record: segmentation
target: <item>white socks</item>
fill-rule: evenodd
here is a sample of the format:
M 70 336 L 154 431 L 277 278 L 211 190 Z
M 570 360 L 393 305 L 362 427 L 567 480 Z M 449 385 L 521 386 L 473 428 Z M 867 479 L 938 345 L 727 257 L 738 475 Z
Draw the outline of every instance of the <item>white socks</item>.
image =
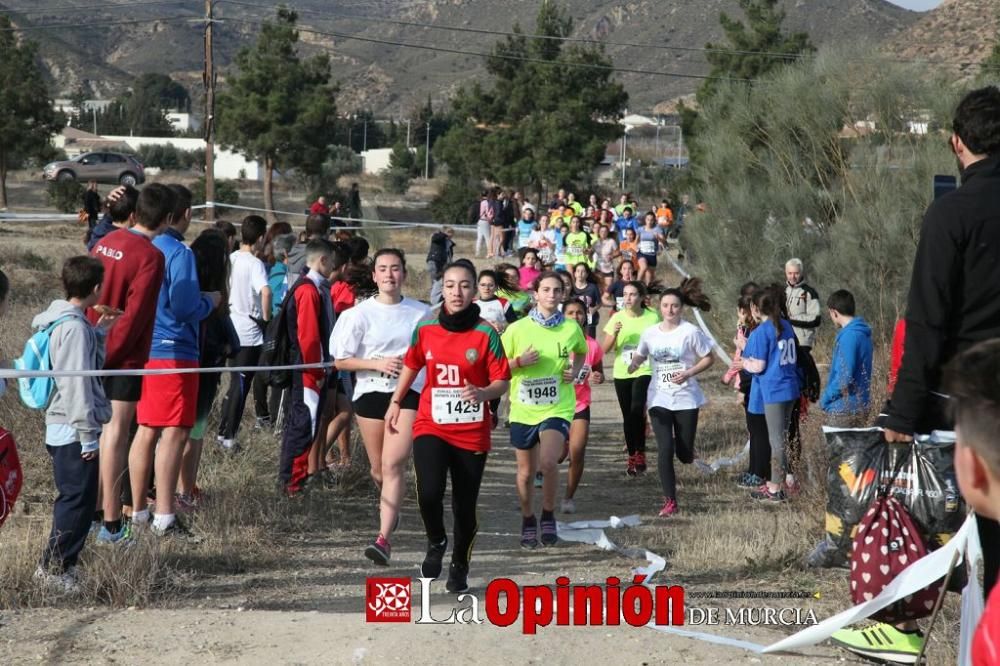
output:
M 153 526 L 154 530 L 161 532 L 169 528 L 175 521 L 175 514 L 156 514 L 153 520 Z
M 134 511 L 131 519 L 134 524 L 140 524 L 144 525 L 149 523 L 150 519 L 150 512 L 147 508 L 146 510 Z

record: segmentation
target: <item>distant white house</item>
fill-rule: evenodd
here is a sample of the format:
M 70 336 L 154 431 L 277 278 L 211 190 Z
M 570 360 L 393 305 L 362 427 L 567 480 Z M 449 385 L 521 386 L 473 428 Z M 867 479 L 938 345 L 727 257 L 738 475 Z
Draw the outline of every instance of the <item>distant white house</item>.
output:
M 236 179 L 242 177 L 252 180 L 260 180 L 263 176 L 262 170 L 256 160 L 248 160 L 238 153 L 220 148 L 216 145 L 214 167 L 215 177 L 219 179 Z M 143 145 L 172 145 L 181 150 L 205 150 L 205 141 L 199 138 L 157 137 L 105 136 L 106 139 L 122 142 L 137 152 Z
M 165 116 L 176 132 L 186 132 L 190 130 L 198 131 L 201 125 L 197 118 L 190 113 L 168 112 Z
M 181 150 L 190 151 L 194 150 L 205 151 L 205 140 L 198 138 L 160 137 L 108 136 L 97 135 L 73 127 L 67 127 L 53 137 L 52 145 L 65 151 L 68 157 L 72 158 L 84 153 L 96 151 L 137 152 L 143 145 L 172 145 Z M 252 180 L 260 180 L 263 176 L 261 169 L 256 161 L 246 159 L 240 154 L 216 146 L 214 167 L 216 179 L 237 179 L 241 177 Z
M 381 148 L 379 149 L 370 149 L 361 153 L 364 174 L 379 174 L 389 169 L 392 148 Z M 412 153 L 416 150 L 411 148 Z

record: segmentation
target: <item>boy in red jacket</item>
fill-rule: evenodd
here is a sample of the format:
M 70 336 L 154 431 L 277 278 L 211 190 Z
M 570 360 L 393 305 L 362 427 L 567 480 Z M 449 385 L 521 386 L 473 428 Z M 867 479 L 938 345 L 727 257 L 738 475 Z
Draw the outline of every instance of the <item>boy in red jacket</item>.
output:
M 954 457 L 956 477 L 962 496 L 979 516 L 1000 520 L 1000 447 L 996 435 L 1000 427 L 1000 407 L 996 401 L 1000 391 L 1000 340 L 994 339 L 979 344 L 962 353 L 952 361 L 946 374 L 946 383 L 951 400 L 951 410 L 955 423 L 956 443 Z M 974 666 L 993 666 L 1000 663 L 1000 586 L 994 586 L 973 639 L 971 661 Z
M 146 186 L 139 195 L 136 207 L 136 224 L 133 228 L 120 229 L 105 236 L 90 253 L 104 265 L 104 282 L 98 306 L 105 306 L 123 312 L 117 325 L 108 333 L 104 369 L 142 369 L 148 361 L 159 294 L 164 272 L 164 255 L 151 243 L 173 214 L 174 194 L 167 186 L 155 183 Z M 105 395 L 111 401 L 112 417 L 103 430 L 100 441 L 100 474 L 103 499 L 104 523 L 98 535 L 98 542 L 115 543 L 127 535 L 127 528 L 122 523 L 121 485 L 127 462 L 129 430 L 141 392 L 142 376 L 108 376 L 104 382 Z M 101 315 L 92 308 L 87 314 L 93 324 Z
M 307 244 L 305 252 L 308 272 L 289 290 L 286 315 L 287 334 L 291 343 L 292 364 L 310 364 L 330 361 L 329 341 L 334 319 L 329 279 L 337 274 L 346 260 L 345 252 L 326 239 L 314 239 Z M 293 372 L 287 413 L 283 431 L 279 480 L 286 493 L 293 495 L 300 491 L 309 471 L 309 452 L 318 436 L 325 438 L 325 426 L 322 422 L 328 393 L 326 383 L 332 371 L 326 368 L 315 368 Z

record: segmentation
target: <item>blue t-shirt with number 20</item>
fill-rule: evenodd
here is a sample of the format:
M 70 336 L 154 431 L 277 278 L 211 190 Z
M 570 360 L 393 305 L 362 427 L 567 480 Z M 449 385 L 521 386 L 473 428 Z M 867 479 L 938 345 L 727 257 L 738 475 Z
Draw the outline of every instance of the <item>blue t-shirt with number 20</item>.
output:
M 797 365 L 797 353 L 794 332 L 788 321 L 781 319 L 781 336 L 775 336 L 775 328 L 771 321 L 765 321 L 754 330 L 748 339 L 742 357 L 766 361 L 765 370 L 754 377 L 753 389 L 759 385 L 760 397 L 765 404 L 779 403 L 799 399 L 800 389 Z

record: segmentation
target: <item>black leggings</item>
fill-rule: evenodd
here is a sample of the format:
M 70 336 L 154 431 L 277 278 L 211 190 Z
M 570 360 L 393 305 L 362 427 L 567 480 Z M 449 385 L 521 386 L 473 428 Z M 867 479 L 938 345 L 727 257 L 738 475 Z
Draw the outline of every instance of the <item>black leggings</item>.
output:
M 657 444 L 657 467 L 664 496 L 669 499 L 676 499 L 676 480 L 673 460 L 675 453 L 678 460 L 686 465 L 694 461 L 694 448 L 699 409 L 671 410 L 661 407 L 654 407 L 649 410 L 650 420 Z
M 477 505 L 479 491 L 488 454 L 458 448 L 435 436 L 421 435 L 414 439 L 413 458 L 416 475 L 418 502 L 428 540 L 438 544 L 447 537 L 444 519 L 444 499 L 449 471 L 452 483 L 452 504 L 454 519 L 454 539 L 452 561 L 462 565 L 468 565 L 478 528 Z
M 753 414 L 747 411 L 746 420 L 750 443 L 748 472 L 765 480 L 770 478 L 770 445 L 765 414 Z
M 639 452 L 645 452 L 645 410 L 648 388 L 652 377 L 647 375 L 625 379 L 614 379 L 615 388 L 623 419 L 623 428 L 629 456 Z
M 245 373 L 229 373 L 230 379 L 228 390 L 222 405 L 218 435 L 225 439 L 232 439 L 236 436 L 244 412 L 247 396 L 251 391 L 255 374 L 253 371 Z M 229 367 L 257 366 L 262 348 L 262 346 L 242 347 L 229 363 Z M 258 416 L 265 416 L 268 412 L 266 393 L 261 396 L 259 388 L 255 393 L 255 406 Z M 262 383 L 259 387 L 264 388 Z

